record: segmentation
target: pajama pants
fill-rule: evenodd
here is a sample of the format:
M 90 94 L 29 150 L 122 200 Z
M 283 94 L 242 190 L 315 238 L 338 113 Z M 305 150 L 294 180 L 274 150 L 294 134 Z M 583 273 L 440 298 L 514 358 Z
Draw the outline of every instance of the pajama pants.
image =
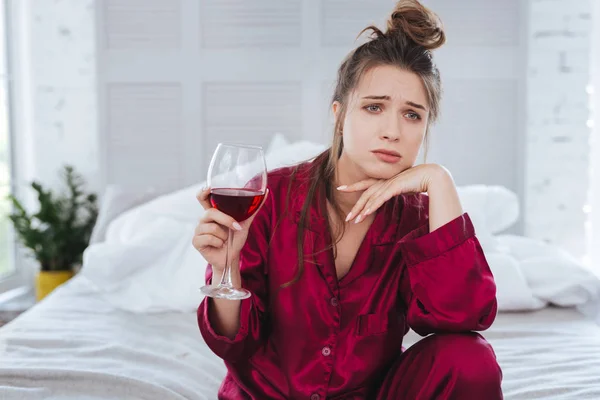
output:
M 495 354 L 491 346 L 478 333 L 462 333 L 460 334 L 437 334 L 431 335 L 421 340 L 405 351 L 396 361 L 385 377 L 376 395 L 376 400 L 393 400 L 397 399 L 416 400 L 427 400 L 431 399 L 440 400 L 452 399 L 469 400 L 494 400 L 503 398 L 501 388 L 502 372 L 496 360 Z

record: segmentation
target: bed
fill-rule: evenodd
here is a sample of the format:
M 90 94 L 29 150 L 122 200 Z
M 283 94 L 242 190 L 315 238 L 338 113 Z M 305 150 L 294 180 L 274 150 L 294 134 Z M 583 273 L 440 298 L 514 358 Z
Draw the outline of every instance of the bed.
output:
M 197 326 L 195 310 L 202 298 L 198 288 L 203 281 L 206 263 L 191 245 L 191 235 L 201 212 L 194 195 L 204 183 L 159 196 L 151 190 L 129 192 L 123 188 L 110 191 L 105 195 L 91 245 L 84 254 L 84 264 L 77 276 L 18 318 L 0 329 L 0 400 L 189 399 L 214 399 L 225 372 L 224 364 L 205 346 Z M 503 388 L 506 399 L 600 399 L 600 328 L 596 306 L 600 297 L 600 280 L 556 248 L 527 238 L 498 234 L 516 221 L 518 210 L 516 195 L 501 188 L 480 187 L 460 188 L 462 202 L 473 221 L 497 283 L 500 312 L 493 326 L 483 334 L 493 345 L 504 373 Z M 267 166 L 274 168 L 285 162 L 298 162 L 323 149 L 310 143 L 280 144 L 267 151 Z M 412 345 L 418 338 L 412 331 L 405 339 L 405 345 Z M 588 311 L 587 317 L 577 309 Z
M 142 314 L 123 311 L 107 303 L 84 277 L 78 277 L 58 289 L 43 302 L 0 330 L 0 398 L 4 400 L 65 399 L 163 399 L 214 399 L 225 372 L 223 364 L 205 345 L 199 334 L 194 312 L 173 312 Z M 546 308 L 541 310 L 524 313 L 500 313 L 494 325 L 483 335 L 493 344 L 504 373 L 503 389 L 506 399 L 600 399 L 600 326 L 573 309 L 559 308 Z M 409 345 L 419 338 L 412 331 L 405 340 Z
M 224 372 L 224 365 L 213 356 L 200 337 L 193 313 L 168 313 L 136 314 L 116 309 L 104 300 L 83 277 L 74 279 L 51 294 L 46 300 L 0 330 L 0 399 L 214 399 Z

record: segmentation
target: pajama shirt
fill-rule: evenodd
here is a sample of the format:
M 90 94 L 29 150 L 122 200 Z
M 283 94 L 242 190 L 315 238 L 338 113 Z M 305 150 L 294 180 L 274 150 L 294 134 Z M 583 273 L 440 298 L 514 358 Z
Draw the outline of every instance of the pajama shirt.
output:
M 212 299 L 204 298 L 197 311 L 200 333 L 211 350 L 225 362 L 228 372 L 219 390 L 219 399 L 483 399 L 490 400 L 503 398 L 500 389 L 501 373 L 490 345 L 476 331 L 486 330 L 495 319 L 497 308 L 495 283 L 467 212 L 430 233 L 428 217 L 428 198 L 426 194 L 407 194 L 392 198 L 378 209 L 347 274 L 338 280 L 326 213 L 318 196 L 310 207 L 304 237 L 304 270 L 299 281 L 286 288 L 279 287 L 296 276 L 298 258 L 297 235 L 302 207 L 308 191 L 310 162 L 301 165 L 288 194 L 292 167 L 271 171 L 268 176 L 269 195 L 253 221 L 240 257 L 241 285 L 253 294 L 241 301 L 239 330 L 233 338 L 224 337 L 214 331 L 210 318 Z M 426 337 L 407 350 L 401 344 L 409 328 Z M 211 282 L 212 270 L 208 265 L 205 282 Z

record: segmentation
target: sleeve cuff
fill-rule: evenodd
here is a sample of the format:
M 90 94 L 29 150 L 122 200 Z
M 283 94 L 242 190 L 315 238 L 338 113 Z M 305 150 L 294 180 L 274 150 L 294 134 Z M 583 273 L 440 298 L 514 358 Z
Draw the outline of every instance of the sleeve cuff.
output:
M 463 214 L 432 232 L 429 232 L 429 221 L 410 232 L 399 241 L 399 247 L 408 266 L 434 258 L 459 245 L 475 235 L 475 231 L 470 218 L 467 213 Z
M 252 308 L 252 295 L 251 297 L 243 300 L 241 300 L 240 313 L 240 326 L 238 331 L 233 339 L 221 335 L 215 332 L 210 320 L 209 313 L 209 309 L 211 301 L 209 297 L 205 297 L 199 308 L 198 313 L 199 320 L 205 329 L 206 332 L 215 340 L 223 343 L 232 344 L 239 343 L 247 336 L 250 313 Z

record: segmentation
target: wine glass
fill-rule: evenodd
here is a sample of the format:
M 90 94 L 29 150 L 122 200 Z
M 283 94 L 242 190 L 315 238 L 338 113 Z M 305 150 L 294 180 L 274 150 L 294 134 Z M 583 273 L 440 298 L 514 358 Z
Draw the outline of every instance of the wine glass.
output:
M 241 222 L 252 216 L 257 210 L 261 204 L 265 195 L 267 183 L 267 173 L 265 160 L 262 148 L 258 146 L 219 143 L 213 155 L 208 172 L 207 182 L 210 189 L 210 201 L 213 207 Z M 210 297 L 234 300 L 240 300 L 250 297 L 251 293 L 247 289 L 233 287 L 231 281 L 231 256 L 230 252 L 233 245 L 234 230 L 230 227 L 229 231 L 224 271 L 220 284 L 215 287 L 208 285 L 202 287 L 201 292 Z

